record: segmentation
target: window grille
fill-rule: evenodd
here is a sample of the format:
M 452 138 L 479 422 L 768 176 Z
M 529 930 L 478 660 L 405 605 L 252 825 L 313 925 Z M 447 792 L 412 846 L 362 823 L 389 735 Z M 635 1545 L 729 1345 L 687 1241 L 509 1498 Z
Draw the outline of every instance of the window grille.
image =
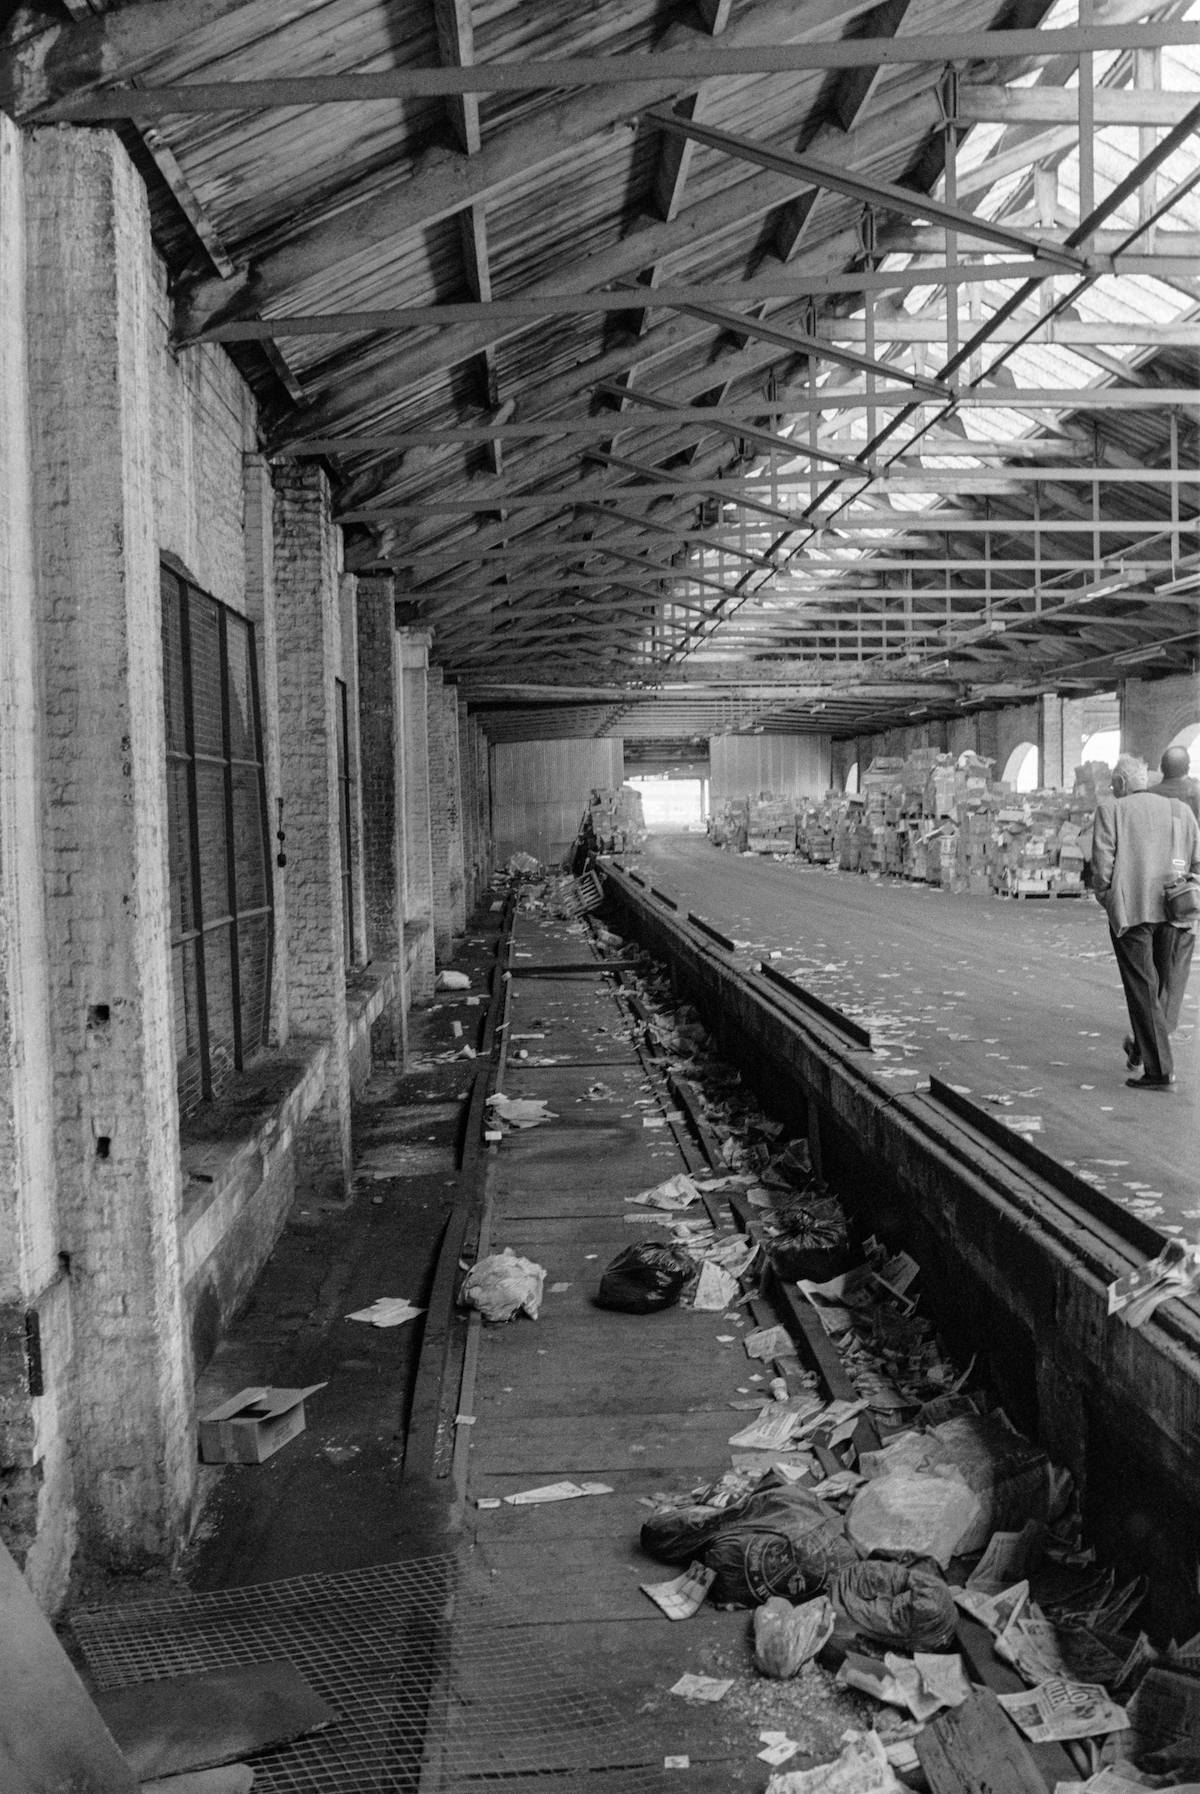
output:
M 252 625 L 164 567 L 161 579 L 167 757 L 171 951 L 178 1085 L 181 1113 L 218 1095 L 266 1042 L 273 952 L 273 920 L 259 695 Z
M 344 961 L 348 967 L 355 963 L 355 950 L 351 813 L 352 789 L 349 748 L 349 720 L 347 684 L 338 678 L 335 682 L 335 713 L 337 744 L 337 779 L 338 795 L 339 859 L 344 935 Z

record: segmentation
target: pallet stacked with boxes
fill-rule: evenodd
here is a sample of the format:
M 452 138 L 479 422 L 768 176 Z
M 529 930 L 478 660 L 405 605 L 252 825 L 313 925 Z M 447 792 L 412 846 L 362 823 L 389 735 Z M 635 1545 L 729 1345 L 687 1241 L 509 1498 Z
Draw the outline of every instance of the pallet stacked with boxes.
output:
M 633 787 L 626 785 L 618 789 L 594 788 L 591 792 L 585 826 L 589 826 L 599 852 L 626 853 L 637 850 L 644 844 L 645 836 L 642 797 Z
M 836 853 L 837 799 L 831 795 L 819 801 L 806 800 L 801 804 L 797 825 L 797 848 L 802 858 L 814 864 L 829 864 L 835 859 Z
M 751 852 L 781 855 L 795 852 L 797 832 L 797 802 L 795 798 L 765 792 L 747 801 L 747 847 Z
M 879 757 L 865 771 L 859 796 L 831 793 L 818 803 L 810 800 L 801 807 L 797 835 L 800 857 L 846 870 L 933 884 L 955 894 L 1025 897 L 1079 896 L 1085 891 L 1083 874 L 1090 847 L 1090 825 L 1096 799 L 1111 790 L 1108 767 L 1099 761 L 1080 768 L 1073 791 L 1042 790 L 1021 794 L 991 778 L 992 762 L 969 752 L 956 758 L 933 749 L 919 749 L 906 759 Z
M 1095 800 L 1111 791 L 1109 767 L 1097 761 L 1079 768 L 1073 792 L 1042 790 L 1021 794 L 991 777 L 993 762 L 969 752 L 956 757 L 925 747 L 906 757 L 877 757 L 862 776 L 860 794 L 829 793 L 823 800 L 792 800 L 765 794 L 754 800 L 726 800 L 709 822 L 713 842 L 742 851 L 790 853 L 794 846 L 803 860 L 880 877 L 897 877 L 938 886 L 953 894 L 1025 897 L 1081 896 Z
M 747 834 L 747 808 L 746 799 L 722 798 L 714 805 L 708 820 L 708 833 L 714 845 L 740 852 L 746 850 Z

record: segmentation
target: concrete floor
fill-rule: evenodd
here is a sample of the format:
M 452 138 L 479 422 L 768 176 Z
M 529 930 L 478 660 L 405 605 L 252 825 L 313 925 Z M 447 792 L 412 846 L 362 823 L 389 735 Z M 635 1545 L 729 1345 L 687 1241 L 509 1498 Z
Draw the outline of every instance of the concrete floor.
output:
M 642 1554 L 637 1539 L 652 1491 L 684 1491 L 730 1467 L 729 1437 L 749 1416 L 738 1411 L 765 1381 L 740 1344 L 753 1322 L 744 1312 L 625 1315 L 599 1310 L 591 1301 L 603 1266 L 623 1246 L 656 1230 L 629 1224 L 625 1198 L 700 1160 L 642 1061 L 608 978 L 549 974 L 513 977 L 506 1094 L 546 1097 L 557 1119 L 491 1148 L 482 1251 L 511 1246 L 547 1269 L 541 1319 L 471 1325 L 464 1377 L 446 1412 L 464 1414 L 453 1459 L 459 1531 L 448 1543 L 471 1577 L 470 1616 L 478 1677 L 478 1629 L 494 1641 L 497 1676 L 521 1673 L 513 1687 L 561 1688 L 565 1714 L 583 1695 L 623 1718 L 628 1731 L 616 1758 L 627 1766 L 612 1782 L 589 1774 L 589 1786 L 671 1790 L 680 1781 L 665 1759 L 687 1758 L 689 1788 L 707 1794 L 765 1786 L 760 1730 L 783 1730 L 803 1744 L 793 1768 L 836 1757 L 842 1731 L 879 1711 L 813 1664 L 796 1683 L 772 1683 L 753 1669 L 748 1613 L 705 1609 L 688 1623 L 670 1623 L 638 1587 L 678 1573 Z M 295 1217 L 245 1314 L 204 1378 L 206 1396 L 249 1381 L 329 1381 L 310 1402 L 307 1431 L 266 1464 L 217 1474 L 183 1579 L 200 1591 L 404 1559 L 429 1550 L 423 1512 L 407 1512 L 400 1494 L 405 1420 L 415 1369 L 416 1325 L 379 1333 L 342 1317 L 378 1294 L 423 1295 L 453 1189 L 453 1132 L 467 1082 L 461 1065 L 437 1064 L 462 1000 L 413 1017 L 418 1068 L 401 1081 L 382 1081 L 358 1131 L 356 1205 L 340 1219 Z M 515 1714 L 491 1768 L 544 1789 L 576 1787 L 572 1768 L 548 1776 L 561 1742 Z M 518 917 L 514 967 L 587 957 L 587 943 L 562 925 Z M 544 1507 L 479 1506 L 516 1491 L 565 1478 L 601 1480 L 613 1493 Z M 734 1679 L 732 1691 L 716 1706 L 688 1702 L 668 1692 L 685 1671 Z M 415 1175 L 365 1177 L 398 1142 L 426 1154 Z M 465 1688 L 453 1723 L 495 1712 L 495 1689 Z M 470 1741 L 486 1761 L 488 1738 Z
M 1192 980 L 1175 1046 L 1178 1084 L 1170 1094 L 1130 1092 L 1120 1042 L 1129 1024 L 1103 913 L 1091 898 L 1018 901 L 948 895 L 937 888 L 719 851 L 702 837 L 654 836 L 634 865 L 670 895 L 746 946 L 737 956 L 746 966 L 776 950 L 775 967 L 870 1027 L 877 1056 L 888 1054 L 898 1084 L 932 1072 L 994 1107 L 1000 1120 L 1034 1122 L 1029 1137 L 1118 1204 L 1164 1233 L 1197 1237 L 1200 1205 L 1195 1179 L 1200 1061 L 1197 1037 L 1200 972 Z
M 595 1788 L 669 1790 L 682 1784 L 667 1759 L 684 1758 L 695 1794 L 764 1787 L 760 1731 L 781 1730 L 801 1744 L 792 1769 L 836 1757 L 845 1727 L 870 1724 L 881 1710 L 810 1664 L 796 1682 L 772 1683 L 753 1669 L 748 1613 L 706 1607 L 690 1622 L 670 1623 L 640 1589 L 675 1574 L 639 1550 L 647 1495 L 684 1491 L 722 1474 L 763 1373 L 743 1352 L 746 1312 L 625 1315 L 597 1309 L 592 1299 L 603 1267 L 621 1247 L 656 1230 L 628 1222 L 627 1197 L 699 1161 L 695 1147 L 641 1054 L 610 978 L 553 970 L 590 957 L 589 942 L 567 924 L 517 917 L 504 1092 L 546 1099 L 556 1119 L 489 1149 L 480 1252 L 509 1246 L 546 1268 L 541 1318 L 463 1325 L 462 1378 L 445 1392 L 453 1447 L 447 1488 L 457 1529 L 431 1546 L 426 1506 L 407 1500 L 403 1458 L 423 1322 L 380 1332 L 344 1318 L 380 1294 L 428 1299 L 439 1238 L 461 1190 L 454 1148 L 474 1065 L 448 1057 L 483 1016 L 457 994 L 412 1017 L 413 1062 L 404 1078 L 378 1077 L 358 1120 L 354 1205 L 338 1216 L 297 1212 L 242 1318 L 204 1376 L 202 1403 L 252 1382 L 327 1383 L 310 1401 L 307 1430 L 266 1464 L 211 1473 L 209 1501 L 182 1576 L 198 1592 L 352 1570 L 449 1550 L 469 1576 L 442 1714 L 480 1774 L 503 1774 L 512 1788 Z M 977 904 L 724 856 L 702 841 L 653 842 L 643 867 L 707 916 L 812 981 L 829 1000 L 866 1007 L 902 1078 L 918 1062 L 981 1092 L 1032 1091 L 1019 1105 L 1044 1117 L 1045 1142 L 1078 1138 L 1080 1166 L 1120 1155 L 1102 1174 L 1116 1190 L 1141 1181 L 1182 1201 L 1185 1100 L 1170 1099 L 1145 1118 L 1113 1067 L 1115 978 L 1093 906 Z M 509 1494 L 563 1479 L 602 1481 L 611 1493 L 542 1506 L 489 1505 Z M 483 992 L 495 924 L 474 927 L 456 962 Z M 593 1728 L 572 1758 L 571 1703 L 587 1699 L 619 1717 L 616 1732 Z M 699 1705 L 669 1693 L 683 1672 L 733 1679 L 721 1703 Z M 559 1725 L 546 1724 L 548 1690 Z

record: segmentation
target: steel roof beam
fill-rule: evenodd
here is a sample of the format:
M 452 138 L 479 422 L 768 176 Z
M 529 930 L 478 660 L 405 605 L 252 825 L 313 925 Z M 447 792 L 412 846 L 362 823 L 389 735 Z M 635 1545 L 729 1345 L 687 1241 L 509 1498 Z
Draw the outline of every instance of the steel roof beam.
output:
M 1016 87 L 962 83 L 958 87 L 953 124 L 1056 125 L 1078 125 L 1078 95 L 1069 89 L 1046 86 Z M 1191 92 L 1097 86 L 1092 91 L 1093 120 L 1097 127 L 1171 126 L 1179 123 L 1195 102 Z
M 672 307 L 728 333 L 741 334 L 776 345 L 795 355 L 807 355 L 889 380 L 902 382 L 924 395 L 950 402 L 955 394 L 944 382 L 918 374 L 908 374 L 903 368 L 855 353 L 839 346 L 830 338 L 795 329 L 785 329 L 739 313 L 687 304 Z
M 494 438 L 500 441 L 562 437 L 602 438 L 612 430 L 614 418 L 601 416 L 593 419 L 537 419 L 500 425 L 477 424 L 371 433 L 297 437 L 286 446 L 288 455 L 332 455 L 484 441 Z M 959 392 L 955 408 L 961 410 L 1113 411 L 1196 407 L 1195 387 L 1109 386 Z M 733 435 L 772 412 L 784 418 L 828 410 L 864 411 L 868 403 L 864 387 L 820 387 L 814 400 L 796 398 L 780 404 L 747 405 L 744 411 L 730 404 L 715 408 L 681 406 L 673 411 L 670 425 L 662 423 L 659 413 L 621 413 L 622 430 L 635 428 L 658 431 L 672 427 L 716 429 L 725 424 Z M 874 407 L 905 407 L 915 402 L 910 389 L 878 390 L 869 400 Z M 965 437 L 954 451 L 969 454 L 981 451 Z M 637 391 L 638 400 L 656 402 L 648 392 Z M 1014 454 L 1023 447 L 1019 439 L 1013 445 Z
M 184 334 L 189 336 L 218 313 L 260 311 L 307 278 L 341 266 L 347 255 L 390 243 L 405 232 L 425 228 L 473 203 L 480 203 L 561 156 L 565 149 L 603 134 L 635 114 L 647 103 L 644 83 L 620 80 L 593 92 L 573 92 L 556 102 L 552 122 L 544 116 L 526 117 L 489 134 L 476 155 L 434 161 L 381 191 L 370 189 L 355 203 L 294 230 L 289 240 L 257 257 L 234 281 L 194 281 L 183 290 L 178 314 Z M 723 35 L 725 44 L 756 44 L 836 28 L 865 10 L 870 0 L 811 0 L 801 27 L 788 0 L 762 0 L 735 18 Z M 699 84 L 664 73 L 661 81 L 651 72 L 650 78 L 662 100 L 672 100 Z M 676 24 L 665 33 L 662 43 L 675 47 L 707 42 L 700 32 Z M 649 71 L 645 57 L 627 59 L 627 65 Z M 471 69 L 440 71 L 470 81 Z M 631 275 L 645 265 L 644 260 L 626 268 Z
M 682 134 L 701 144 L 780 175 L 855 199 L 866 206 L 880 206 L 910 217 L 925 218 L 964 235 L 997 243 L 1013 251 L 1030 253 L 1038 260 L 1077 271 L 1085 269 L 1086 257 L 1063 246 L 1030 240 L 1020 231 L 911 189 L 872 177 L 860 177 L 810 156 L 784 151 L 656 108 L 643 116 L 660 129 Z
M 1200 25 L 1176 21 L 1030 30 L 980 29 L 931 35 L 778 43 L 746 47 L 727 46 L 732 33 L 695 49 L 482 63 L 468 68 L 403 67 L 386 72 L 248 80 L 147 84 L 134 88 L 113 86 L 62 97 L 63 82 L 48 74 L 55 45 L 12 71 L 0 93 L 3 106 L 26 123 L 73 122 L 378 102 L 415 97 L 436 98 L 473 93 L 516 93 L 625 86 L 645 88 L 687 89 L 709 80 L 854 68 L 1059 57 L 1200 44 Z M 113 62 L 112 54 L 98 79 L 117 80 L 125 71 Z M 145 63 L 130 35 L 130 61 Z M 147 4 L 123 10 L 146 15 L 152 10 Z M 839 7 L 842 17 L 867 8 Z

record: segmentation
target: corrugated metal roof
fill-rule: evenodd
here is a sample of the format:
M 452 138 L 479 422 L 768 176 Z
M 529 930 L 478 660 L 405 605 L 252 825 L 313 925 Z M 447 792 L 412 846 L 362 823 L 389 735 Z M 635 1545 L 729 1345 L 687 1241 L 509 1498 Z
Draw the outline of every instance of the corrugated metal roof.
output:
M 1077 136 L 1055 107 L 1078 80 L 1074 57 L 1002 57 L 986 34 L 1005 24 L 1075 26 L 1078 0 L 911 0 L 898 28 L 903 36 L 979 32 L 979 58 L 955 68 L 959 87 L 1009 88 L 1045 106 L 1050 123 L 979 122 L 955 134 L 960 203 L 1028 239 L 1005 249 L 960 234 L 957 254 L 998 270 L 956 291 L 961 331 L 993 334 L 951 378 L 958 404 L 870 405 L 861 370 L 870 305 L 880 386 L 939 377 L 947 342 L 892 340 L 943 306 L 946 243 L 918 196 L 944 197 L 946 67 L 940 62 L 731 75 L 704 83 L 695 113 L 702 124 L 783 152 L 808 153 L 860 178 L 855 195 L 781 179 L 722 149 L 680 142 L 643 120 L 625 68 L 616 86 L 380 99 L 167 115 L 148 141 L 206 250 L 159 188 L 151 195 L 161 244 L 179 279 L 186 332 L 229 319 L 325 314 L 346 325 L 328 334 L 281 328 L 275 343 L 293 395 L 285 405 L 269 363 L 244 344 L 231 350 L 271 397 L 277 449 L 306 439 L 563 423 L 596 434 L 322 447 L 344 504 L 349 563 L 397 569 L 399 595 L 435 632 L 435 654 L 490 716 L 488 692 L 529 672 L 575 693 L 598 681 L 629 691 L 628 705 L 508 705 L 488 725 L 499 734 L 625 731 L 671 739 L 768 716 L 789 729 L 863 728 L 901 716 L 927 666 L 949 660 L 944 700 L 1049 689 L 1064 666 L 1111 684 L 1113 660 L 1072 639 L 1071 613 L 1055 609 L 1075 591 L 1127 648 L 1158 629 L 1166 669 L 1189 664 L 1188 609 L 1154 602 L 1153 587 L 1196 557 L 1197 484 L 1071 483 L 1061 473 L 1197 468 L 1197 349 L 1178 332 L 1200 309 L 1200 171 L 1194 134 L 1145 179 L 1144 161 L 1167 127 L 1101 123 L 1090 146 L 1094 199 L 1128 181 L 1127 199 L 1102 225 L 1104 254 L 1180 185 L 1165 216 L 1131 246 L 1172 260 L 1156 271 L 1045 278 L 1019 318 L 1059 309 L 1022 344 L 1005 343 L 998 319 L 1021 285 L 1000 269 L 1077 224 L 1081 178 Z M 659 0 L 602 0 L 584 9 L 469 0 L 458 50 L 440 42 L 432 0 L 250 0 L 129 69 L 139 82 L 267 80 L 437 68 L 441 59 L 525 65 L 557 57 L 640 58 L 706 39 Z M 627 309 L 383 326 L 345 314 L 467 301 L 590 291 L 641 282 Z M 827 43 L 881 29 L 862 0 L 790 11 L 776 0 L 705 1 L 728 43 L 786 40 L 824 16 Z M 1097 50 L 1090 74 L 1097 93 L 1141 84 L 1200 101 L 1200 47 L 1169 44 L 1160 51 Z M 728 421 L 651 429 L 619 418 L 598 382 L 628 383 L 631 405 L 724 406 Z M 953 627 L 904 626 L 906 594 L 954 586 Z M 747 324 L 737 333 L 681 308 L 679 290 L 718 287 Z M 644 692 L 690 665 L 721 670 L 725 694 Z M 958 643 L 963 616 L 1021 620 L 1020 642 Z M 558 622 L 569 612 L 634 632 L 570 645 Z M 1137 593 L 1089 592 L 1120 556 L 1141 568 Z M 835 470 L 803 449 L 864 457 L 863 480 L 831 484 Z M 832 340 L 820 356 L 755 331 L 755 315 L 773 330 Z M 1171 0 L 1148 17 L 1195 24 L 1200 0 Z M 742 697 L 748 691 L 782 669 L 794 697 Z M 1135 22 L 1147 8 L 1100 0 L 1098 19 Z M 910 187 L 911 207 L 877 204 L 880 181 Z M 855 649 L 881 613 L 891 620 L 883 649 Z M 1146 386 L 1177 396 L 1172 403 L 1134 404 Z M 590 556 L 580 585 L 563 550 Z M 593 459 L 611 449 L 645 473 Z M 1099 501 L 1100 552 L 1086 527 Z M 478 152 L 461 147 L 477 119 Z M 773 549 L 777 570 L 749 560 Z

